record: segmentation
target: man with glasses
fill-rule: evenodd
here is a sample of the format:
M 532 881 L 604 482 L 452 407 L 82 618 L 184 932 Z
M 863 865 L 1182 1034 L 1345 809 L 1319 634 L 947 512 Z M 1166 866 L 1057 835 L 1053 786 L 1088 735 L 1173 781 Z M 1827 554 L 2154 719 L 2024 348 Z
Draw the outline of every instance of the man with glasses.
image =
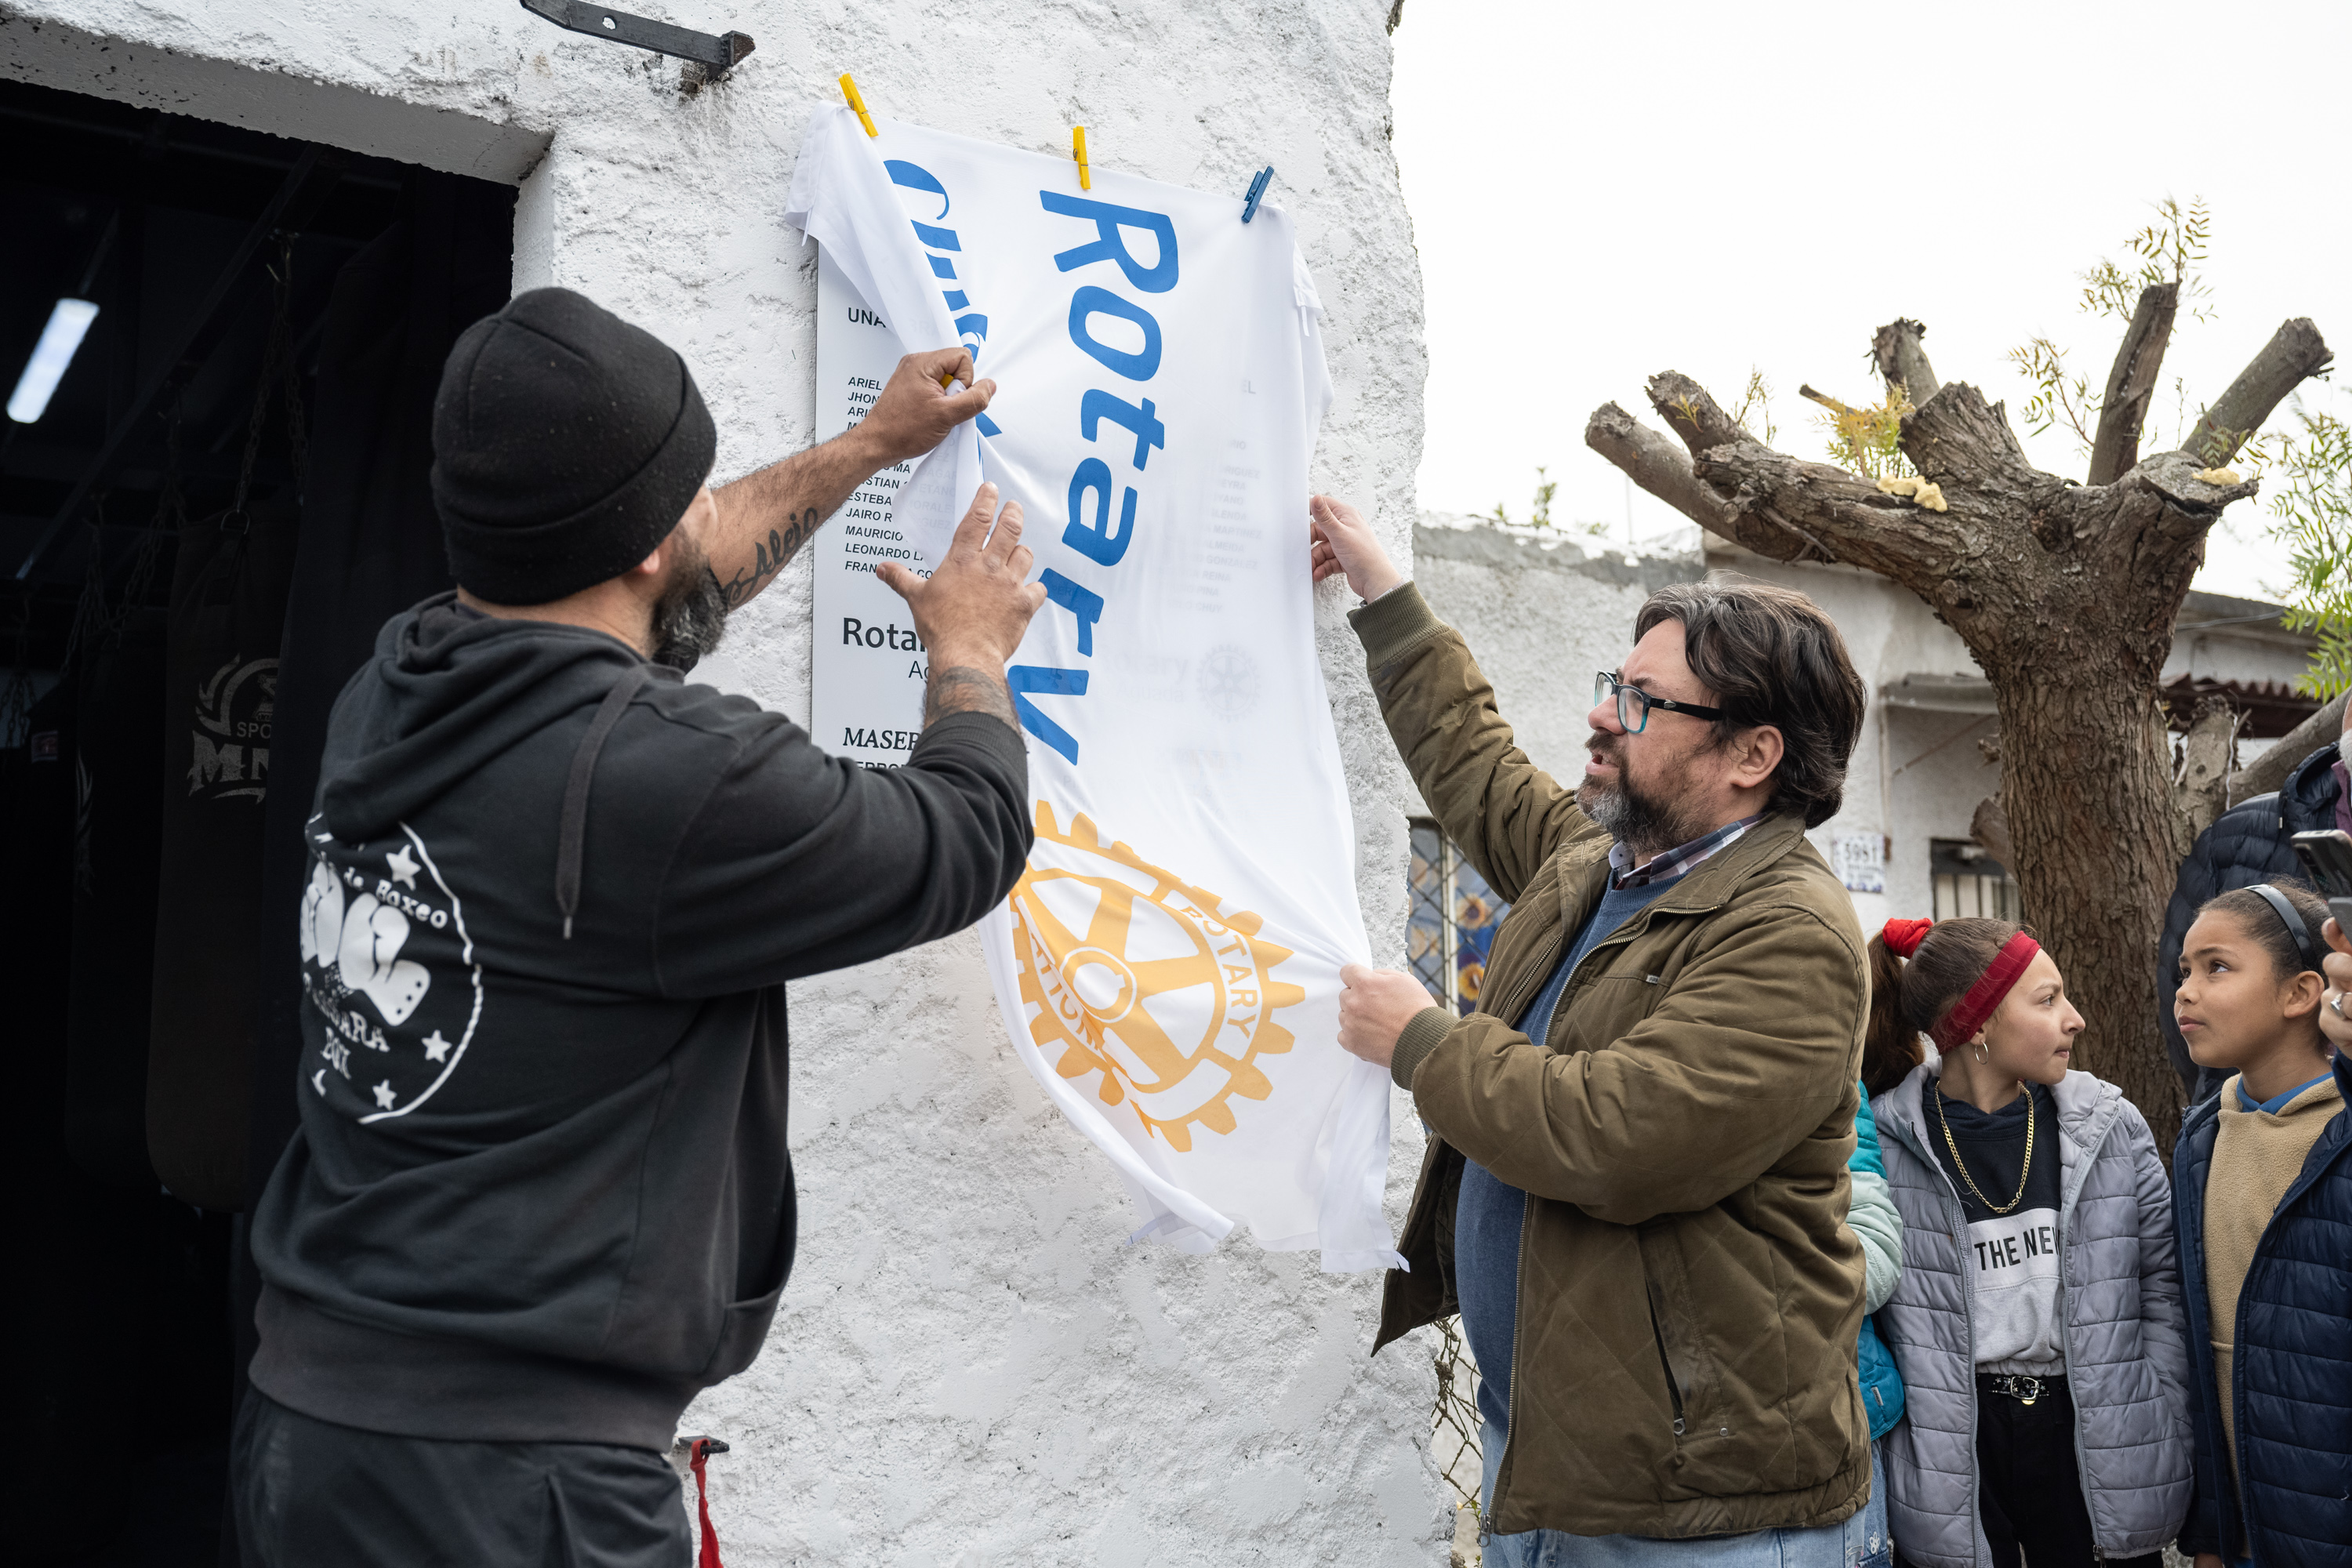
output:
M 1644 604 L 1622 668 L 1597 677 L 1583 780 L 1566 789 L 1520 752 L 1467 647 L 1396 571 L 1354 509 L 1320 495 L 1310 503 L 1314 577 L 1341 574 L 1367 603 L 1351 615 L 1388 726 L 1433 815 L 1512 910 L 1494 942 L 1476 1014 L 1455 1018 L 1404 972 L 1344 970 L 1339 1044 L 1390 1070 L 1431 1132 L 1402 1248 L 1412 1268 L 1388 1274 L 1378 1345 L 1457 1310 L 1481 1372 L 1485 1523 L 1490 1565 L 1774 1564 L 1847 1568 L 1891 1554 L 1862 1522 L 1874 1476 L 1854 1356 L 1864 1289 L 1862 1250 L 1844 1221 L 1868 985 L 1864 943 L 1847 893 L 1803 832 L 1836 813 L 1865 697 L 1833 625 L 1801 594 L 1756 584 L 1675 584 Z

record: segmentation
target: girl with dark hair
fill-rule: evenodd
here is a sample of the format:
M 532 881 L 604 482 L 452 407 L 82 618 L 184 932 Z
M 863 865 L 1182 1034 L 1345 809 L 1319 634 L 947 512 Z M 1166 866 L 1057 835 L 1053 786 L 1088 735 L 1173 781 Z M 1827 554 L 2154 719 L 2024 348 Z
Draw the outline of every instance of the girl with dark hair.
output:
M 2352 1094 L 2352 1068 L 2332 1054 L 2319 1029 L 2326 903 L 2303 887 L 2270 882 L 2227 892 L 2203 904 L 2183 939 L 2174 1016 L 2195 1062 L 2231 1076 L 2186 1116 L 2174 1159 L 2175 1206 L 2194 1362 L 2195 1482 L 2193 1507 L 2179 1543 L 2204 1568 L 2252 1562 L 2267 1568 L 2344 1563 L 2352 1540 L 2352 1502 L 2346 1500 L 2346 1455 L 2352 1452 L 2352 1371 L 2342 1328 L 2352 1296 L 2352 1131 L 2343 1108 Z
M 1869 944 L 1874 990 L 1864 1065 L 1906 1243 L 1905 1272 L 1875 1323 L 1901 1371 L 1907 1414 L 1882 1443 L 1892 1532 L 1902 1560 L 1928 1568 L 2078 1568 L 2157 1562 L 2189 1509 L 2190 1480 L 2188 1356 L 2167 1180 L 2146 1121 L 2114 1086 L 2068 1066 L 2074 1042 L 2084 1027 L 2055 963 L 2029 933 L 2006 921 L 1892 921 Z

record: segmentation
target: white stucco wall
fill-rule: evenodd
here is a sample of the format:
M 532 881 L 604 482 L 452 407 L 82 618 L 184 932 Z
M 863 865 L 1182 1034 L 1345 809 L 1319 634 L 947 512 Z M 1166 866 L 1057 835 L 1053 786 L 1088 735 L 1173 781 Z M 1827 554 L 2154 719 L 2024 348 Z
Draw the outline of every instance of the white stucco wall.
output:
M 1632 647 L 1635 614 L 1651 591 L 1670 582 L 1696 580 L 1704 572 L 1697 553 L 1630 555 L 1560 531 L 1425 512 L 1414 534 L 1414 581 L 1438 616 L 1459 630 L 1489 681 L 1518 745 L 1536 763 L 1572 788 L 1581 776 L 1593 672 L 1619 668 Z
M 1201 1259 L 1119 1243 L 1134 1222 L 1108 1167 L 1041 1097 L 1010 1051 L 971 937 L 793 987 L 793 1141 L 802 1198 L 799 1262 L 763 1357 L 689 1412 L 687 1424 L 734 1445 L 712 1468 L 730 1562 L 980 1564 L 1426 1563 L 1444 1558 L 1444 1499 L 1425 1452 L 1433 1383 L 1426 1347 L 1407 1343 L 1369 1361 L 1378 1278 L 1320 1276 L 1311 1255 L 1266 1256 L 1244 1240 Z M 629 0 L 633 11 L 759 41 L 730 81 L 682 98 L 677 63 L 557 30 L 510 3 L 334 8 L 257 0 L 6 0 L 0 6 L 0 73 L 500 180 L 520 180 L 515 286 L 559 283 L 583 289 L 682 349 L 719 420 L 722 479 L 801 448 L 813 428 L 814 257 L 778 219 L 803 126 L 847 68 L 877 111 L 1055 154 L 1084 122 L 1094 162 L 1239 196 L 1257 166 L 1277 168 L 1268 200 L 1292 212 L 1327 308 L 1326 339 L 1338 396 L 1315 463 L 1315 483 L 1363 505 L 1400 558 L 1409 557 L 1424 369 L 1417 263 L 1389 143 L 1387 0 L 1110 7 L 1072 0 L 788 5 L 776 0 Z M 1335 583 L 1323 589 L 1321 647 L 1354 795 L 1360 883 L 1376 954 L 1402 959 L 1405 803 Z M 718 673 L 796 718 L 807 717 L 809 573 L 803 559 L 740 621 Z M 1400 1099 L 1391 1199 L 1397 1220 L 1421 1150 L 1417 1124 Z

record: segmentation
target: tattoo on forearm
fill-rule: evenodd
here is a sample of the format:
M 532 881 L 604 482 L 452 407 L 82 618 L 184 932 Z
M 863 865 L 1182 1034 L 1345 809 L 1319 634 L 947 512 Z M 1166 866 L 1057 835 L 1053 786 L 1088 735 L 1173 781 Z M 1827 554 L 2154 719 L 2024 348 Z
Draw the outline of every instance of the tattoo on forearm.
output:
M 926 726 L 949 714 L 968 711 L 992 715 L 1017 731 L 1019 726 L 1003 675 L 969 665 L 943 668 L 933 667 L 928 684 L 925 719 Z
M 815 531 L 822 515 L 813 507 L 795 516 L 789 516 L 783 530 L 770 529 L 765 541 L 755 543 L 755 560 L 750 569 L 739 569 L 731 579 L 720 585 L 730 610 L 740 607 L 765 585 Z

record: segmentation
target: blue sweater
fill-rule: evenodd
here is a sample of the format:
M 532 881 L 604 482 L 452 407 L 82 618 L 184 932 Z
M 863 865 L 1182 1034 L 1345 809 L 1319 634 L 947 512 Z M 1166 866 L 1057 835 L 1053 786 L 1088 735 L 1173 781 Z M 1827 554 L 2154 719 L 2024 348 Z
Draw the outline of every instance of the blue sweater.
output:
M 2176 1150 L 2174 1216 L 2194 1368 L 2194 1486 L 2190 1513 L 2178 1538 L 2181 1552 L 2230 1553 L 2243 1538 L 2262 1568 L 2343 1568 L 2352 1539 L 2352 1113 L 2339 1111 L 2323 1133 L 2263 1232 L 2240 1293 L 2231 1394 L 2242 1500 L 2221 1448 L 2221 1425 L 2213 1407 L 2215 1370 L 2202 1237 L 2206 1191 L 2218 1130 L 2219 1108 L 2209 1099 L 2188 1112 Z M 2347 1102 L 2352 1104 L 2352 1063 L 2339 1055 L 2333 1071 Z
M 1518 1262 L 1527 1194 L 1498 1180 L 1476 1163 L 1465 1161 L 1458 1193 L 1454 1236 L 1455 1285 L 1462 1323 L 1480 1373 L 1478 1399 L 1482 1417 L 1499 1430 L 1507 1430 L 1508 1390 L 1515 1336 Z M 1580 960 L 1681 879 L 1675 876 L 1624 889 L 1609 889 L 1549 977 L 1517 1026 L 1531 1041 L 1543 1042 L 1567 983 Z

